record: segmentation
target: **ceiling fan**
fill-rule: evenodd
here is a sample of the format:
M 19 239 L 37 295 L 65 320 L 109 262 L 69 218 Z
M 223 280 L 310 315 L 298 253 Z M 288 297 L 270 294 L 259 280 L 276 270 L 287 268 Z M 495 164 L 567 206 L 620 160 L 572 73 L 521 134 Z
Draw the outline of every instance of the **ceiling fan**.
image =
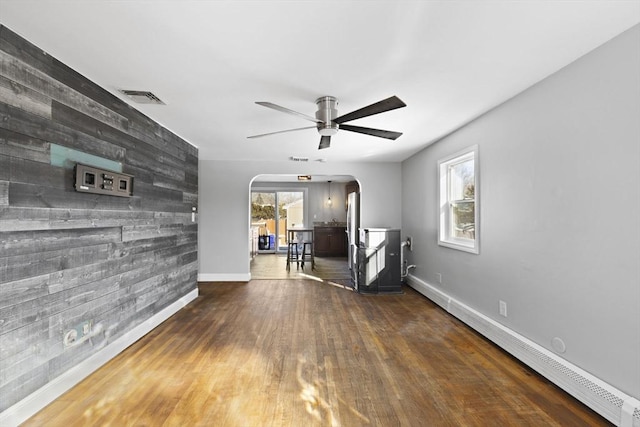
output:
M 322 96 L 315 101 L 318 108 L 315 114 L 316 118 L 280 106 L 269 102 L 255 102 L 257 104 L 289 114 L 297 116 L 316 123 L 317 125 L 250 136 L 247 138 L 258 138 L 271 135 L 307 129 L 316 128 L 321 136 L 320 143 L 318 149 L 330 148 L 331 136 L 336 134 L 339 129 L 394 140 L 401 136 L 402 132 L 397 132 L 370 128 L 345 124 L 346 122 L 400 108 L 404 107 L 407 105 L 397 97 L 393 96 L 339 117 L 336 107 L 338 103 L 336 98 L 331 96 Z

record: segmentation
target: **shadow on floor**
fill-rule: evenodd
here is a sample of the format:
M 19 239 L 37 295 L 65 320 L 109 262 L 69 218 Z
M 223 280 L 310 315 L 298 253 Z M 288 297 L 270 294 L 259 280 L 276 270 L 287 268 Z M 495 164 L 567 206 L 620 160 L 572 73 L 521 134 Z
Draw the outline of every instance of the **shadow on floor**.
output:
M 304 268 L 292 264 L 289 272 L 286 269 L 286 254 L 258 254 L 251 263 L 250 271 L 252 280 L 269 279 L 299 279 L 303 278 L 322 281 L 332 281 L 343 285 L 350 286 L 351 282 L 351 277 L 346 257 L 315 258 L 315 269 L 312 270 L 309 262 L 305 263 Z

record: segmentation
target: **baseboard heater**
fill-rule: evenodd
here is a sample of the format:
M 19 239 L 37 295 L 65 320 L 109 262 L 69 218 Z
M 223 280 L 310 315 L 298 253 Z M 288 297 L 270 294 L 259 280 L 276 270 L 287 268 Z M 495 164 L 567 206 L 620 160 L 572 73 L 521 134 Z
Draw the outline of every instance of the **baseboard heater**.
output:
M 632 397 L 565 360 L 550 351 L 464 304 L 452 298 L 433 286 L 409 274 L 407 284 L 420 293 L 530 367 L 615 425 L 623 427 L 640 427 L 640 401 Z

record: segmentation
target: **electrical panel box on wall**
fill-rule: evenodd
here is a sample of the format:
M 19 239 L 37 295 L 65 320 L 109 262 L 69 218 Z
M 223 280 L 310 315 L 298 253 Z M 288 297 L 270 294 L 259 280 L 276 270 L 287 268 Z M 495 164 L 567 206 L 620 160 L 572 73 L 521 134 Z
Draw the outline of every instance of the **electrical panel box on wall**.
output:
M 121 173 L 98 168 L 78 163 L 75 167 L 75 187 L 76 191 L 83 192 L 109 195 L 123 197 L 131 197 L 133 194 L 133 176 Z

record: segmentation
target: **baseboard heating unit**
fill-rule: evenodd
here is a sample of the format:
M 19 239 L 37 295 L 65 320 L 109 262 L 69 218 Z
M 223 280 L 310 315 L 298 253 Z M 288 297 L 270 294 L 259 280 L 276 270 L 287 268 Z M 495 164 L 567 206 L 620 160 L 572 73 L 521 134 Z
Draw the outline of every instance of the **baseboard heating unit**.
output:
M 615 425 L 623 427 L 640 427 L 640 401 L 632 397 L 565 360 L 550 351 L 451 297 L 429 284 L 409 274 L 407 284 L 420 293 L 530 367 Z

